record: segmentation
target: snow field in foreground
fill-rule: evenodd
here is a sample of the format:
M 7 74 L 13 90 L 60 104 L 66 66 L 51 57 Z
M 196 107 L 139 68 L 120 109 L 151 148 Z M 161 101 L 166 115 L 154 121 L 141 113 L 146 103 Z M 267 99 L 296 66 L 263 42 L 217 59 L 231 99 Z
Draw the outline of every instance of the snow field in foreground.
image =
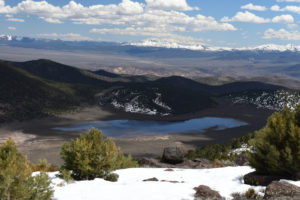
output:
M 243 184 L 242 176 L 255 170 L 247 166 L 241 167 L 231 167 L 208 169 L 174 169 L 174 171 L 166 171 L 162 168 L 134 168 L 121 170 L 117 170 L 115 173 L 119 174 L 119 178 L 118 182 L 109 182 L 102 179 L 97 179 L 90 181 L 79 181 L 61 186 L 57 186 L 64 181 L 56 176 L 57 172 L 49 173 L 55 190 L 54 196 L 54 200 L 139 200 L 193 200 L 195 192 L 192 188 L 202 185 L 206 185 L 219 192 L 224 197 L 227 199 L 231 199 L 231 194 L 236 192 L 243 193 L 252 187 L 258 192 L 266 187 L 254 187 L 249 185 Z M 155 177 L 160 181 L 156 182 L 143 182 L 143 180 L 147 179 Z M 171 181 L 178 181 L 179 183 L 162 182 L 162 180 Z M 288 181 L 297 185 L 300 185 L 300 181 L 296 182 Z

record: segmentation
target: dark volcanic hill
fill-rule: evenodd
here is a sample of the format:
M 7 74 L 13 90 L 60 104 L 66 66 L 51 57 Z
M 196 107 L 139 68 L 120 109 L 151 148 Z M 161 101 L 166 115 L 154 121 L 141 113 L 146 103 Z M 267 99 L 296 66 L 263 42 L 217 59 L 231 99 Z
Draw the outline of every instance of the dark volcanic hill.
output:
M 240 92 L 247 90 L 273 90 L 284 89 L 285 87 L 277 85 L 268 84 L 256 81 L 235 82 L 222 85 L 218 86 L 213 86 L 205 84 L 189 79 L 181 77 L 175 76 L 170 76 L 172 77 L 161 78 L 153 82 L 155 84 L 169 86 L 171 86 L 183 89 L 192 89 L 212 94 L 226 94 Z
M 298 94 L 298 91 L 281 93 L 276 91 L 288 90 L 283 87 L 254 81 L 246 82 L 235 82 L 218 86 L 212 86 L 182 77 L 174 76 L 162 78 L 141 76 L 117 75 L 103 70 L 95 71 L 84 70 L 54 62 L 47 60 L 34 60 L 36 61 L 18 62 L 0 61 L 0 121 L 23 120 L 44 116 L 48 115 L 55 112 L 60 112 L 80 106 L 97 104 L 106 108 L 133 113 L 153 115 L 175 115 L 194 112 L 204 109 L 216 106 L 221 98 L 232 98 L 233 103 L 242 98 L 245 103 L 252 103 L 256 105 L 263 105 L 255 99 L 268 93 L 273 102 L 280 102 L 286 97 L 285 103 L 289 103 L 288 97 L 293 95 L 293 103 L 297 103 L 296 99 Z
M 72 67 L 48 60 L 42 59 L 38 60 L 37 60 L 25 62 L 12 62 L 11 64 L 16 67 L 20 68 L 36 76 L 49 80 L 66 83 L 70 83 L 75 84 L 73 83 L 86 84 L 104 84 L 105 82 L 97 78 L 96 76 L 92 77 L 92 73 L 91 75 L 88 71 L 77 69 L 79 68 Z
M 0 62 L 0 122 L 16 120 L 24 120 L 38 117 L 45 116 L 52 112 L 67 110 L 81 105 L 93 102 L 87 98 L 91 98 L 90 93 L 94 93 L 96 89 L 92 87 L 87 88 L 85 86 L 65 84 L 47 80 L 33 75 L 24 70 L 18 68 L 7 62 Z

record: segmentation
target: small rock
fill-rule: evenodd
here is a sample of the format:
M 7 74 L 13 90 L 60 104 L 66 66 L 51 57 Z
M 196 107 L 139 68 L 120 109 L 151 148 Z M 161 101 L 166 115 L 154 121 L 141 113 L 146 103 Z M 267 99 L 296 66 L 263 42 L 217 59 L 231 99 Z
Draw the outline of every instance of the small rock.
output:
M 151 178 L 143 180 L 144 182 L 148 182 L 151 181 L 155 182 L 159 181 L 156 177 L 152 177 L 154 178 Z
M 178 164 L 183 162 L 184 160 L 184 153 L 181 147 L 176 146 L 174 147 L 168 147 L 164 148 L 163 156 L 162 157 L 162 161 L 166 163 L 173 164 Z
M 163 171 L 170 171 L 168 172 L 175 171 L 173 169 L 169 168 Z
M 213 190 L 209 187 L 204 185 L 200 185 L 200 186 L 194 188 L 194 189 L 196 192 L 194 196 L 195 198 L 195 200 L 222 200 L 225 198 L 222 198 L 220 194 L 217 191 Z
M 174 183 L 181 183 L 178 181 L 174 181 L 170 180 L 172 181 L 166 180 L 161 180 L 161 182 L 165 182 Z
M 297 186 L 289 183 L 285 181 L 280 181 L 282 182 L 276 181 L 274 181 L 266 187 L 266 189 L 264 199 L 273 200 L 293 200 L 300 199 L 300 187 Z

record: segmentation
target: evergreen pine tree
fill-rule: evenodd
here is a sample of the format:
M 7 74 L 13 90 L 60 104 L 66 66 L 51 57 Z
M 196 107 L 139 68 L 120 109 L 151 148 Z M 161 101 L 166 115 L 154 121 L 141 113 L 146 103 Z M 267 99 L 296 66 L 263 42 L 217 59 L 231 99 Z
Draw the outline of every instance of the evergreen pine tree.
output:
M 0 146 L 0 199 L 6 200 L 13 199 L 30 199 L 30 185 L 31 179 L 30 179 L 32 171 L 29 162 L 18 152 L 15 144 L 13 140 L 9 139 L 7 142 Z
M 32 181 L 30 194 L 31 194 L 30 200 L 50 200 L 53 193 L 53 189 L 48 186 L 52 183 L 51 182 L 48 176 L 45 172 L 41 172 L 41 173 L 35 176 L 31 179 Z
M 37 175 L 36 177 L 32 177 L 32 171 L 31 166 L 29 162 L 22 154 L 18 152 L 17 148 L 13 140 L 10 139 L 0 146 L 0 199 L 3 200 L 48 200 L 52 196 L 53 192 L 52 188 L 50 187 L 50 183 L 48 175 L 46 174 Z M 39 197 L 41 198 L 35 198 L 35 196 Z
M 251 142 L 253 149 L 253 153 L 250 154 L 250 165 L 255 168 L 258 173 L 262 174 L 279 175 L 279 176 L 294 177 L 300 170 L 300 127 L 298 126 L 296 118 L 299 113 L 291 111 L 289 108 L 285 108 L 281 113 L 276 112 L 269 118 L 266 126 L 261 130 L 256 132 L 256 136 Z
M 73 178 L 78 180 L 100 178 L 105 178 L 109 176 L 112 171 L 122 168 L 134 167 L 138 166 L 136 162 L 132 161 L 131 157 L 126 157 L 121 153 L 119 149 L 115 144 L 110 138 L 105 139 L 103 135 L 99 130 L 95 129 L 91 129 L 87 135 L 81 135 L 80 138 L 73 140 L 69 143 L 63 143 L 61 150 L 61 157 L 64 161 L 63 168 L 72 171 Z

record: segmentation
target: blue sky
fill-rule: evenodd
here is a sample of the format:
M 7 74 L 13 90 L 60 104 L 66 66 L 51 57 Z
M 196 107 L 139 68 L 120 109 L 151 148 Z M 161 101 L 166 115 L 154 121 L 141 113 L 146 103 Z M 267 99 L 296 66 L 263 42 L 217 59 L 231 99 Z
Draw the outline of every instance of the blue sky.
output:
M 75 0 L 71 1 L 65 0 L 47 0 L 43 1 L 33 0 L 0 0 L 0 34 L 69 40 L 91 40 L 125 42 L 140 42 L 150 39 L 165 42 L 173 42 L 190 45 L 201 44 L 212 46 L 243 47 L 254 46 L 271 43 L 284 45 L 289 44 L 300 45 L 300 33 L 299 29 L 300 15 L 300 0 L 219 0 Z

